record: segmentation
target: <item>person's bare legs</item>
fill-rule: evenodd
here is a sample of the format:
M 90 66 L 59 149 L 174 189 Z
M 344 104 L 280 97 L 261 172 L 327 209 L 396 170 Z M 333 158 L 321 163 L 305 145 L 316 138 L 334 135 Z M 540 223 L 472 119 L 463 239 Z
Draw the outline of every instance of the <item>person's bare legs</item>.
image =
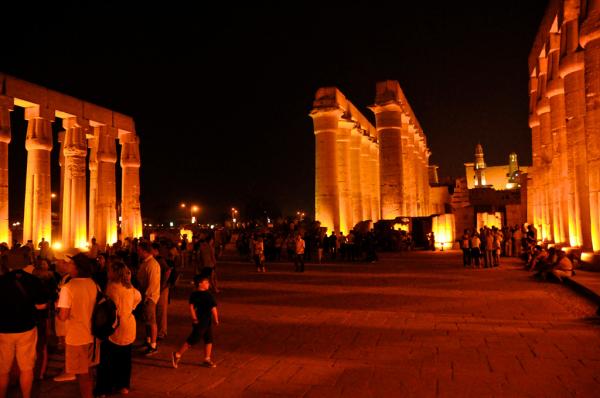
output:
M 79 384 L 81 396 L 83 398 L 93 398 L 93 387 L 91 378 L 89 374 L 90 373 L 86 374 L 77 374 L 77 379 Z
M 185 342 L 176 353 L 176 355 L 178 358 L 182 357 L 183 354 L 190 348 L 191 348 L 191 344 L 190 346 L 187 342 Z
M 20 381 L 20 386 L 23 398 L 30 398 L 31 394 L 33 379 L 33 377 L 34 373 L 32 368 L 31 370 L 21 371 L 20 370 L 19 383 Z
M 205 344 L 204 346 L 205 360 L 209 360 L 211 359 L 212 347 L 212 343 L 208 343 L 210 344 Z

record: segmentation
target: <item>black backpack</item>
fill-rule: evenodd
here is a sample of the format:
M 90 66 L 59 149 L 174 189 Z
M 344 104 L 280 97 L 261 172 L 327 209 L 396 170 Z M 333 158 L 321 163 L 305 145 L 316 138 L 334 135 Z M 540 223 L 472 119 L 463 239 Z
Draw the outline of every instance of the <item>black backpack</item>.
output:
M 112 299 L 105 294 L 98 288 L 94 309 L 92 315 L 92 320 L 91 331 L 93 336 L 98 339 L 104 340 L 114 333 L 119 324 L 116 305 Z

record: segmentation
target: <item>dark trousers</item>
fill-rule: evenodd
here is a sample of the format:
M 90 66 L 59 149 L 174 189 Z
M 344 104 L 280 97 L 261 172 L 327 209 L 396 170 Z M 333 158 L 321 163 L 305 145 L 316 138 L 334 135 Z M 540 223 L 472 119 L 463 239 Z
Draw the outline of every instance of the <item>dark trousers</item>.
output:
M 97 379 L 95 393 L 96 395 L 109 394 L 124 388 L 130 389 L 131 367 L 131 361 L 132 345 L 121 346 L 113 343 L 107 339 L 101 343 L 100 363 L 97 372 Z
M 295 261 L 295 271 L 300 272 L 304 272 L 304 255 L 302 254 L 296 254 Z
M 465 267 L 471 265 L 471 249 L 469 248 L 464 248 L 462 249 L 463 253 L 463 264 Z

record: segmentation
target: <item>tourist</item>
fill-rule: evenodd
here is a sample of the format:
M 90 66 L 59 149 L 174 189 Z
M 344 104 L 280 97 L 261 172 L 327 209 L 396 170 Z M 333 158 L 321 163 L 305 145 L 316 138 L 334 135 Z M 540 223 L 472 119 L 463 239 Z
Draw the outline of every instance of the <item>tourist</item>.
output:
M 109 268 L 109 282 L 105 293 L 111 298 L 117 307 L 118 325 L 113 334 L 103 341 L 101 347 L 101 357 L 97 375 L 97 380 L 95 392 L 96 396 L 101 396 L 115 392 L 127 394 L 130 388 L 131 370 L 131 359 L 132 345 L 136 337 L 136 323 L 133 314 L 133 310 L 141 301 L 141 293 L 131 285 L 131 270 L 122 261 L 114 261 Z
M 160 297 L 160 288 L 161 284 L 160 277 L 160 266 L 152 254 L 152 249 L 149 243 L 144 241 L 138 245 L 138 252 L 139 256 L 142 260 L 137 277 L 138 279 L 139 287 L 143 297 L 143 316 L 146 329 L 146 348 L 144 354 L 148 356 L 153 355 L 158 352 L 157 342 L 158 330 L 156 315 L 156 307 Z
M 473 267 L 480 268 L 481 268 L 480 262 L 481 252 L 480 245 L 481 247 L 481 241 L 477 232 L 476 231 L 470 241 L 470 252 L 471 261 L 473 265 Z
M 79 383 L 81 396 L 87 398 L 93 396 L 93 384 L 88 369 L 99 361 L 99 345 L 94 345 L 94 338 L 91 332 L 91 320 L 98 290 L 97 286 L 91 278 L 92 267 L 91 260 L 83 252 L 68 258 L 68 271 L 72 278 L 69 282 L 61 288 L 58 303 L 59 312 L 58 316 L 60 320 L 66 321 L 66 328 L 65 371 L 67 375 L 75 375 Z
M 170 275 L 172 269 L 168 264 L 165 258 L 160 255 L 161 244 L 154 242 L 156 243 L 152 243 L 152 253 L 154 257 L 159 264 L 160 268 L 160 293 L 156 311 L 157 321 L 157 340 L 163 340 L 167 335 L 167 329 L 169 285 Z
M 196 275 L 194 279 L 196 290 L 190 294 L 189 305 L 192 322 L 192 332 L 177 352 L 172 352 L 172 364 L 174 368 L 177 368 L 183 354 L 190 348 L 201 340 L 204 342 L 204 360 L 201 365 L 212 368 L 216 366 L 211 358 L 213 342 L 213 335 L 212 324 L 218 325 L 219 321 L 216 301 L 209 291 L 210 283 L 208 276 Z
M 567 256 L 565 251 L 561 250 L 557 250 L 557 262 L 550 271 L 553 276 L 561 283 L 563 277 L 572 277 L 574 268 L 572 262 Z
M 466 267 L 471 265 L 471 241 L 469 231 L 468 229 L 465 229 L 461 239 L 460 242 L 460 246 L 462 250 L 463 254 L 463 266 Z
M 295 241 L 295 272 L 304 272 L 304 260 L 305 242 L 302 238 L 301 233 L 297 233 Z
M 22 270 L 23 266 L 19 265 L 0 277 L 0 397 L 6 397 L 12 365 L 15 359 L 20 372 L 19 377 L 21 393 L 24 398 L 29 398 L 31 393 L 36 355 L 37 332 L 36 323 L 36 310 L 45 310 L 48 298 L 43 294 L 43 287 L 39 279 Z
M 42 283 L 43 294 L 47 299 L 47 304 L 46 308 L 37 311 L 37 317 L 36 322 L 37 324 L 38 338 L 36 350 L 37 350 L 39 367 L 38 378 L 44 380 L 48 361 L 48 351 L 47 346 L 49 334 L 51 329 L 50 314 L 50 309 L 54 304 L 57 297 L 58 286 L 54 273 L 49 268 L 48 262 L 44 259 L 38 257 L 32 274 L 37 277 Z
M 254 261 L 257 268 L 257 272 L 266 272 L 265 263 L 264 247 L 264 243 L 262 237 L 258 236 L 252 241 L 253 248 L 252 252 Z

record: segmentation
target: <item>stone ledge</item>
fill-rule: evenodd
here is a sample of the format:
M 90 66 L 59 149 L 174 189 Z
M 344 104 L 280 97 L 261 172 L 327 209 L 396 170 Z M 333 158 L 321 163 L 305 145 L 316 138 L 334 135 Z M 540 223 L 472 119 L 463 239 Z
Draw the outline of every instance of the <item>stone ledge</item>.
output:
M 575 270 L 576 274 L 571 277 L 567 277 L 563 278 L 565 285 L 581 295 L 591 300 L 596 304 L 600 306 L 600 274 L 596 272 L 592 272 L 579 270 Z

